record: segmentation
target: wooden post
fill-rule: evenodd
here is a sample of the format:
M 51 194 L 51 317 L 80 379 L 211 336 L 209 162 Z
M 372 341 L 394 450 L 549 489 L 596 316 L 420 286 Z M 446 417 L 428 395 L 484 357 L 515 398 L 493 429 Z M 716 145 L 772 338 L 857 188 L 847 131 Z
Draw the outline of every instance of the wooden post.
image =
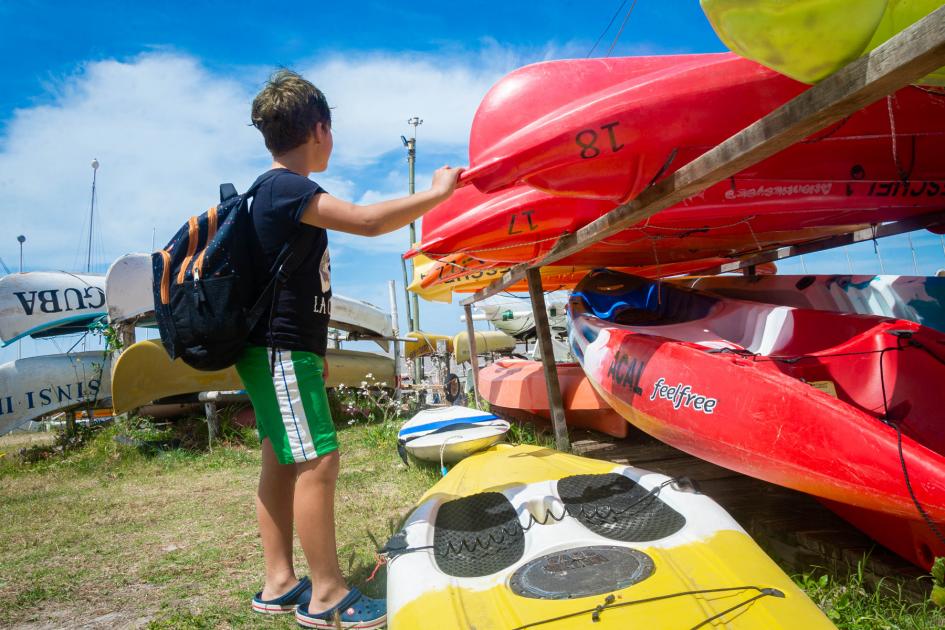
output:
M 135 327 L 133 322 L 129 322 L 118 325 L 119 340 L 122 345 L 122 351 L 133 345 L 136 341 Z
M 208 446 L 212 452 L 212 445 L 215 438 L 218 437 L 219 429 L 219 420 L 215 402 L 207 402 L 205 405 L 205 412 L 208 429 Z
M 480 398 L 478 389 L 479 383 L 479 368 L 476 338 L 471 309 L 471 305 L 465 305 L 465 314 L 469 344 L 470 359 L 472 367 L 474 397 L 477 408 L 481 408 Z
M 75 435 L 76 431 L 76 414 L 75 410 L 68 410 L 65 415 L 65 432 L 67 436 L 71 437 Z
M 570 450 L 570 444 L 565 419 L 563 404 L 555 361 L 550 328 L 547 315 L 540 271 L 534 268 L 527 271 L 527 276 L 528 287 L 536 329 L 537 341 L 539 345 L 544 374 L 546 382 L 549 405 L 557 449 L 566 452 Z

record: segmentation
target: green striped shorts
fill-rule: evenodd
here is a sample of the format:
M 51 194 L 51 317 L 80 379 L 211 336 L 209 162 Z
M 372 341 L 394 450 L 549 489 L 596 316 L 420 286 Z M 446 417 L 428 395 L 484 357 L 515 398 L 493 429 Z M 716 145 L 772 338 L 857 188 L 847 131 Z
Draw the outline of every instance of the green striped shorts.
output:
M 236 363 L 236 368 L 254 407 L 258 432 L 261 440 L 268 438 L 280 463 L 286 464 L 307 462 L 338 449 L 337 437 L 330 412 L 323 375 L 324 359 L 311 352 L 276 349 L 274 371 L 270 372 L 270 348 L 249 345 Z

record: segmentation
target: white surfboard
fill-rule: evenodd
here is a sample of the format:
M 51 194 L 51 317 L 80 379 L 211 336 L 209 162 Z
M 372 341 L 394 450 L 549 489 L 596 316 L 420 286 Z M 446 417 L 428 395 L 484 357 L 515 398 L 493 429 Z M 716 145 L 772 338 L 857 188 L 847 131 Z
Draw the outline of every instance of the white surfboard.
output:
M 447 464 L 453 464 L 473 453 L 487 448 L 502 440 L 510 427 L 509 423 L 490 413 L 461 406 L 452 406 L 423 410 L 415 415 L 403 425 L 398 434 L 398 445 L 415 457 L 422 460 Z
M 77 274 L 61 272 L 32 272 L 9 274 L 0 279 L 0 338 L 4 346 L 26 336 L 48 336 L 81 332 L 97 319 L 105 314 L 105 277 L 99 274 Z
M 86 406 L 90 404 L 94 407 L 110 407 L 110 372 L 109 361 L 101 351 L 84 352 L 24 358 L 0 365 L 0 435 L 34 420 L 67 409 Z

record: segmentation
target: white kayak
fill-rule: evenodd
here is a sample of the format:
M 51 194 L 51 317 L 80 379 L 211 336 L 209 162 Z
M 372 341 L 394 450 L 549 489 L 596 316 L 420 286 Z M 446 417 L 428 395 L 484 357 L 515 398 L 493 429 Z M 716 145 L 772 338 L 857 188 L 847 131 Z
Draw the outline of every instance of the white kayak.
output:
M 418 413 L 404 424 L 398 434 L 398 447 L 403 458 L 405 451 L 418 459 L 446 464 L 454 464 L 473 453 L 487 448 L 501 441 L 510 427 L 509 423 L 490 413 L 459 406 L 451 406 L 424 410 Z
M 146 253 L 131 253 L 118 258 L 108 270 L 105 281 L 108 318 L 114 324 L 132 322 L 139 326 L 154 326 L 154 301 L 152 287 L 152 274 L 151 255 Z M 336 294 L 332 296 L 330 327 L 348 332 L 351 339 L 376 338 L 379 345 L 386 350 L 388 346 L 386 339 L 393 336 L 391 319 L 389 315 L 379 308 L 367 302 Z
M 735 276 L 680 277 L 672 282 L 727 297 L 787 306 L 836 312 L 875 315 L 909 320 L 945 332 L 945 277 L 881 275 L 781 275 Z
M 78 353 L 41 356 L 20 359 L 0 365 L 0 435 L 8 432 L 33 420 L 64 410 L 91 405 L 97 408 L 110 406 L 110 395 L 109 362 L 102 352 L 91 351 Z
M 834 626 L 720 506 L 685 482 L 640 469 L 578 457 L 535 446 L 499 445 L 462 461 L 422 497 L 400 531 L 387 544 L 388 566 L 387 597 L 389 630 L 533 629 L 537 630 L 612 629 L 674 630 L 695 628 L 828 630 Z
M 75 274 L 67 272 L 27 272 L 10 274 L 0 278 L 0 338 L 5 346 L 25 336 L 47 336 L 83 332 L 94 321 L 105 314 L 105 277 L 99 274 Z
M 109 321 L 114 324 L 133 322 L 140 326 L 154 326 L 154 303 L 152 285 L 152 265 L 150 253 L 132 253 L 121 256 L 112 263 L 106 274 L 106 288 L 107 310 Z
M 494 297 L 483 301 L 476 305 L 479 314 L 474 315 L 474 319 L 488 321 L 500 331 L 519 339 L 531 338 L 535 336 L 535 326 L 534 315 L 528 300 L 520 299 L 511 300 L 500 297 Z M 552 331 L 563 332 L 566 328 L 565 308 L 567 303 L 567 294 L 553 293 L 546 296 L 546 308 L 548 312 L 548 321 Z

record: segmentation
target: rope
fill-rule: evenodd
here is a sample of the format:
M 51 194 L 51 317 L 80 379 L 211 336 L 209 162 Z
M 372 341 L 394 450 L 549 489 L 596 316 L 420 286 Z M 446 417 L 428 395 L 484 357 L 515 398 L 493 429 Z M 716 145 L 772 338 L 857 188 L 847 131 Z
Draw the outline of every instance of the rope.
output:
M 627 1 L 628 0 L 622 0 L 622 1 L 612 16 L 606 27 L 600 34 L 595 43 L 585 57 L 589 59 L 605 35 L 610 29 L 620 12 L 623 8 Z
M 906 487 L 912 501 L 918 512 L 935 537 L 945 547 L 945 537 L 919 502 L 914 492 L 908 472 L 902 445 L 902 432 L 899 423 L 889 419 L 889 413 L 883 358 L 886 350 L 902 350 L 901 337 L 897 337 L 897 347 L 884 349 L 880 354 L 879 363 L 880 377 L 883 399 L 884 412 L 883 423 L 896 430 L 898 453 Z M 936 360 L 945 365 L 945 361 L 919 343 L 910 338 L 910 345 L 914 344 L 925 351 Z
M 637 3 L 637 0 L 634 0 L 626 14 L 621 26 L 612 42 L 610 47 L 607 52 L 606 57 L 610 56 L 619 40 L 626 25 Z
M 729 613 L 745 606 L 761 598 L 769 596 L 785 598 L 784 592 L 774 588 L 764 588 L 751 585 L 744 586 L 684 591 L 647 598 L 616 603 L 614 595 L 608 595 L 603 603 L 593 608 L 586 609 L 516 627 L 512 630 L 522 630 L 591 613 L 593 622 L 599 622 L 602 611 L 660 601 L 690 595 L 698 595 L 738 591 L 753 590 L 758 592 L 758 594 L 700 622 L 690 629 L 696 630 Z

